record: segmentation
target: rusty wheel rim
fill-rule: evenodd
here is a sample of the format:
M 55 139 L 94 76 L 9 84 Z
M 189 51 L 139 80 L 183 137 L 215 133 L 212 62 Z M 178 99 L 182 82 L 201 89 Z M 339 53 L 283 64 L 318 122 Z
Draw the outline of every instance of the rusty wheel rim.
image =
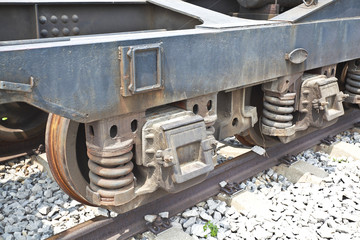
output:
M 80 137 L 84 134 L 81 124 L 74 122 L 70 120 L 54 114 L 49 114 L 48 121 L 46 127 L 46 132 L 45 141 L 47 157 L 50 169 L 54 178 L 64 192 L 77 201 L 89 205 L 93 205 L 86 198 L 86 187 L 89 182 L 87 175 L 88 173 L 86 149 L 84 136 Z

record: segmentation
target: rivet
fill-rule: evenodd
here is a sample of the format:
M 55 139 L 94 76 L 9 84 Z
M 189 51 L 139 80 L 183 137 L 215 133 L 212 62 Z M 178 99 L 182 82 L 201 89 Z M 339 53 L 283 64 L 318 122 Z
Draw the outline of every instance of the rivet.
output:
M 62 15 L 61 17 L 61 21 L 64 23 L 67 23 L 69 19 L 67 15 Z
M 70 30 L 67 28 L 63 28 L 62 33 L 66 36 L 70 34 Z
M 74 35 L 78 35 L 80 33 L 80 29 L 78 27 L 74 27 L 72 30 L 72 31 Z
M 44 16 L 41 16 L 39 17 L 39 21 L 41 24 L 45 24 L 47 20 L 48 19 Z
M 42 31 L 41 29 L 40 35 L 43 37 L 47 37 L 48 33 L 49 32 L 45 29 L 43 29 Z
M 78 15 L 74 14 L 72 17 L 72 21 L 76 23 L 76 21 L 77 23 L 79 19 Z
M 51 15 L 50 21 L 55 24 L 57 22 L 57 18 L 54 14 L 52 17 Z
M 58 36 L 59 34 L 59 29 L 58 28 L 54 28 L 52 29 L 52 33 L 54 36 Z

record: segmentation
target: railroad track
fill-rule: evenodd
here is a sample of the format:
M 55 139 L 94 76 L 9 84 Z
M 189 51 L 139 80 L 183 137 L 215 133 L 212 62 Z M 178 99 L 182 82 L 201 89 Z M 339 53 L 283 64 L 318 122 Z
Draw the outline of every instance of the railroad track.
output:
M 146 224 L 143 217 L 148 214 L 156 214 L 167 210 L 172 216 L 201 201 L 215 195 L 219 192 L 219 182 L 223 181 L 234 182 L 240 182 L 254 175 L 279 163 L 279 159 L 288 154 L 295 154 L 305 150 L 319 143 L 323 139 L 330 135 L 334 135 L 340 132 L 350 128 L 356 123 L 360 121 L 360 110 L 351 110 L 344 116 L 339 119 L 337 123 L 327 128 L 316 131 L 303 137 L 289 143 L 272 147 L 267 149 L 267 156 L 260 156 L 252 152 L 247 153 L 219 165 L 212 171 L 204 182 L 178 193 L 174 194 L 170 194 L 155 201 L 113 218 L 98 217 L 53 236 L 49 239 L 126 239 L 136 234 L 147 230 Z

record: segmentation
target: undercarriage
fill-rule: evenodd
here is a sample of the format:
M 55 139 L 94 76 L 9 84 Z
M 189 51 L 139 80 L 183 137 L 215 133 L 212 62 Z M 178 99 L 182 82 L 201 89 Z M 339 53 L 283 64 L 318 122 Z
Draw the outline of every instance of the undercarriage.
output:
M 73 198 L 85 204 L 100 206 L 119 212 L 125 212 L 165 195 L 178 192 L 204 181 L 217 164 L 216 157 L 217 140 L 235 135 L 240 142 L 248 146 L 259 145 L 265 147 L 288 142 L 317 130 L 334 124 L 347 108 L 357 108 L 360 103 L 360 32 L 360 2 L 353 0 L 324 0 L 296 1 L 246 0 L 216 1 L 195 0 L 183 1 L 177 0 L 73 1 L 29 2 L 23 1 L 8 2 L 0 0 L 0 22 L 4 27 L 0 35 L 0 144 L 33 139 L 42 134 L 46 128 L 45 140 L 47 157 L 54 177 L 62 189 Z

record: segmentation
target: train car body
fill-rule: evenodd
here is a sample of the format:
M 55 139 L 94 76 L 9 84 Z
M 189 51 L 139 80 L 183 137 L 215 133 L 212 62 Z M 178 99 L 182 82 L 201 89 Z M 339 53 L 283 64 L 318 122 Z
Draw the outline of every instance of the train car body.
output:
M 216 140 L 235 135 L 243 144 L 269 146 L 279 142 L 286 143 L 313 130 L 331 125 L 344 113 L 344 101 L 350 106 L 360 103 L 360 53 L 360 2 L 356 0 L 333 0 L 289 1 L 243 0 L 215 1 L 191 0 L 59 1 L 6 1 L 0 0 L 0 102 L 3 114 L 0 129 L 0 139 L 6 142 L 18 140 L 4 137 L 6 130 L 12 134 L 21 123 L 14 121 L 13 128 L 7 127 L 10 111 L 24 121 L 23 107 L 16 111 L 14 105 L 27 103 L 26 110 L 34 107 L 50 114 L 46 126 L 46 151 L 53 175 L 63 190 L 75 199 L 84 203 L 106 207 L 118 212 L 124 212 L 170 193 L 180 191 L 203 181 L 216 165 Z M 33 120 L 34 126 L 45 120 Z M 31 137 L 30 130 L 21 133 Z

